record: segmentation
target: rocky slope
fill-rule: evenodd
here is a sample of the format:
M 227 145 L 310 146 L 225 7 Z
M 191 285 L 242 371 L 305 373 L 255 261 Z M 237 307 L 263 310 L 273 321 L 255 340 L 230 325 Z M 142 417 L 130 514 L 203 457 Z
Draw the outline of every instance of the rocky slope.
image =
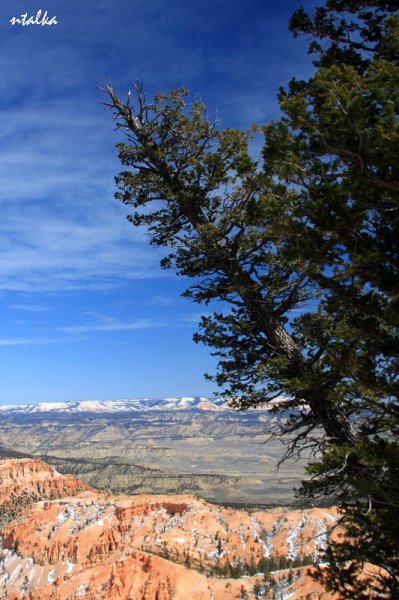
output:
M 22 459 L 3 462 L 0 467 L 0 507 L 4 515 L 10 510 L 10 492 L 14 493 L 14 501 L 24 497 L 24 511 L 2 528 L 0 557 L 0 598 L 12 600 L 74 600 L 78 598 L 123 600 L 220 600 L 234 598 L 262 599 L 285 598 L 292 600 L 321 599 L 332 598 L 306 574 L 307 568 L 300 565 L 319 561 L 328 535 L 338 519 L 334 509 L 276 510 L 269 512 L 247 512 L 223 508 L 189 496 L 115 496 L 93 490 L 70 476 L 62 476 L 42 462 Z
M 40 500 L 62 498 L 66 496 L 72 496 L 90 488 L 86 483 L 70 475 L 61 475 L 54 468 L 42 461 L 34 459 L 26 459 L 24 460 L 14 460 L 0 461 L 0 526 L 4 525 L 7 521 L 20 515 L 28 505 Z

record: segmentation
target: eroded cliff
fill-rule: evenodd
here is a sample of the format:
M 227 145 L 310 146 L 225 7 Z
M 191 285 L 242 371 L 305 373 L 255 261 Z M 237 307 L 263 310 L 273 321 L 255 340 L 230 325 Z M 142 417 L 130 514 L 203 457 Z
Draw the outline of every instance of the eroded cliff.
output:
M 302 565 L 319 561 L 327 540 L 337 521 L 335 509 L 275 510 L 268 512 L 249 512 L 223 508 L 189 496 L 116 496 L 96 491 L 71 476 L 63 476 L 41 461 L 13 460 L 0 464 L 0 498 L 3 514 L 11 510 L 13 502 L 24 508 L 3 528 L 0 564 L 0 598 L 14 600 L 72 600 L 76 598 L 123 600 L 218 600 L 234 598 L 275 598 L 277 593 L 292 600 L 311 598 L 326 600 L 331 597 L 307 575 L 308 568 Z

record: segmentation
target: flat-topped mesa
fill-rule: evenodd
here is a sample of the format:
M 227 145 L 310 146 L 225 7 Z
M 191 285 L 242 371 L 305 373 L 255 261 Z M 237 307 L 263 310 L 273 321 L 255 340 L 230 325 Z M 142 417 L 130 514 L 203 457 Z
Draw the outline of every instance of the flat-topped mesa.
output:
M 20 459 L 4 460 L 0 461 L 0 507 L 6 508 L 14 508 L 18 505 L 23 504 L 28 504 L 34 501 L 72 496 L 84 491 L 91 489 L 87 484 L 71 475 L 63 475 L 59 473 L 52 467 L 39 459 L 27 459 Z

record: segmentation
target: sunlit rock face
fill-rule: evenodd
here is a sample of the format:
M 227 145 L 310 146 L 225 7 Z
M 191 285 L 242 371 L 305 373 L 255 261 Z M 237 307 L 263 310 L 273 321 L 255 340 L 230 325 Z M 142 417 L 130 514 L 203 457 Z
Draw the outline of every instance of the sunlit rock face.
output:
M 41 460 L 31 459 L 13 460 L 0 461 L 0 510 L 3 517 L 16 515 L 25 507 L 38 500 L 62 498 L 66 496 L 71 496 L 92 488 L 85 483 L 70 475 L 61 475 L 52 467 Z
M 61 475 L 42 461 L 20 459 L 0 463 L 0 500 L 3 515 L 8 515 L 3 524 L 0 557 L 0 598 L 14 600 L 72 600 L 80 598 L 122 600 L 214 600 L 236 598 L 258 599 L 280 597 L 295 600 L 311 598 L 321 600 L 333 598 L 307 575 L 308 568 L 300 565 L 319 562 L 328 537 L 337 520 L 336 509 L 276 510 L 268 512 L 232 510 L 211 504 L 191 496 L 117 496 L 95 491 L 74 477 Z

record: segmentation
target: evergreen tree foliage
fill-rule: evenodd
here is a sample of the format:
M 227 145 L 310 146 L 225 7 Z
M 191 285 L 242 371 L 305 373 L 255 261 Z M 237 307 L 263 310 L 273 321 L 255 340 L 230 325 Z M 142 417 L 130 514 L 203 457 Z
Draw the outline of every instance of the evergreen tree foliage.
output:
M 195 339 L 211 347 L 220 360 L 215 380 L 239 410 L 270 402 L 278 418 L 275 433 L 287 441 L 286 457 L 306 449 L 313 457 L 308 470 L 312 478 L 303 484 L 302 493 L 311 497 L 334 496 L 341 507 L 343 525 L 348 529 L 345 541 L 331 543 L 328 550 L 329 567 L 321 575 L 329 588 L 348 598 L 399 598 L 399 446 L 398 442 L 399 420 L 399 205 L 399 18 L 394 1 L 329 0 L 310 17 L 301 8 L 293 15 L 290 26 L 295 35 L 310 35 L 310 52 L 315 54 L 315 75 L 307 81 L 292 80 L 287 90 L 279 90 L 282 118 L 265 126 L 264 165 L 253 161 L 248 148 L 251 132 L 217 128 L 201 102 L 188 102 L 188 92 L 182 88 L 148 102 L 139 84 L 134 97 L 122 102 L 110 84 L 106 90 L 117 124 L 128 138 L 117 146 L 124 169 L 117 178 L 117 199 L 133 207 L 132 224 L 146 227 L 152 244 L 170 249 L 162 265 L 194 280 L 185 294 L 195 302 L 217 306 L 212 316 L 203 317 Z M 367 562 L 377 566 L 371 577 L 359 576 Z
M 349 598 L 369 597 L 373 586 L 377 597 L 398 597 L 399 533 L 397 514 L 399 503 L 398 393 L 399 262 L 399 123 L 399 19 L 395 2 L 331 1 L 316 11 L 313 20 L 300 9 L 291 19 L 291 29 L 296 33 L 312 34 L 311 52 L 316 54 L 317 72 L 310 81 L 291 81 L 288 91 L 280 90 L 280 105 L 285 115 L 280 121 L 265 127 L 266 142 L 264 153 L 267 172 L 276 176 L 289 189 L 295 188 L 299 193 L 292 220 L 296 227 L 296 236 L 290 236 L 289 250 L 295 257 L 299 254 L 307 261 L 311 279 L 321 291 L 317 314 L 302 316 L 297 323 L 320 351 L 321 346 L 312 332 L 319 328 L 330 336 L 324 352 L 340 347 L 333 359 L 337 390 L 350 413 L 350 420 L 356 427 L 356 444 L 330 445 L 323 449 L 322 459 L 309 467 L 315 478 L 303 491 L 311 495 L 323 492 L 336 495 L 341 500 L 350 541 L 332 545 L 329 550 L 330 569 L 326 578 L 330 588 Z M 382 567 L 387 571 L 368 580 L 357 578 L 365 560 Z

